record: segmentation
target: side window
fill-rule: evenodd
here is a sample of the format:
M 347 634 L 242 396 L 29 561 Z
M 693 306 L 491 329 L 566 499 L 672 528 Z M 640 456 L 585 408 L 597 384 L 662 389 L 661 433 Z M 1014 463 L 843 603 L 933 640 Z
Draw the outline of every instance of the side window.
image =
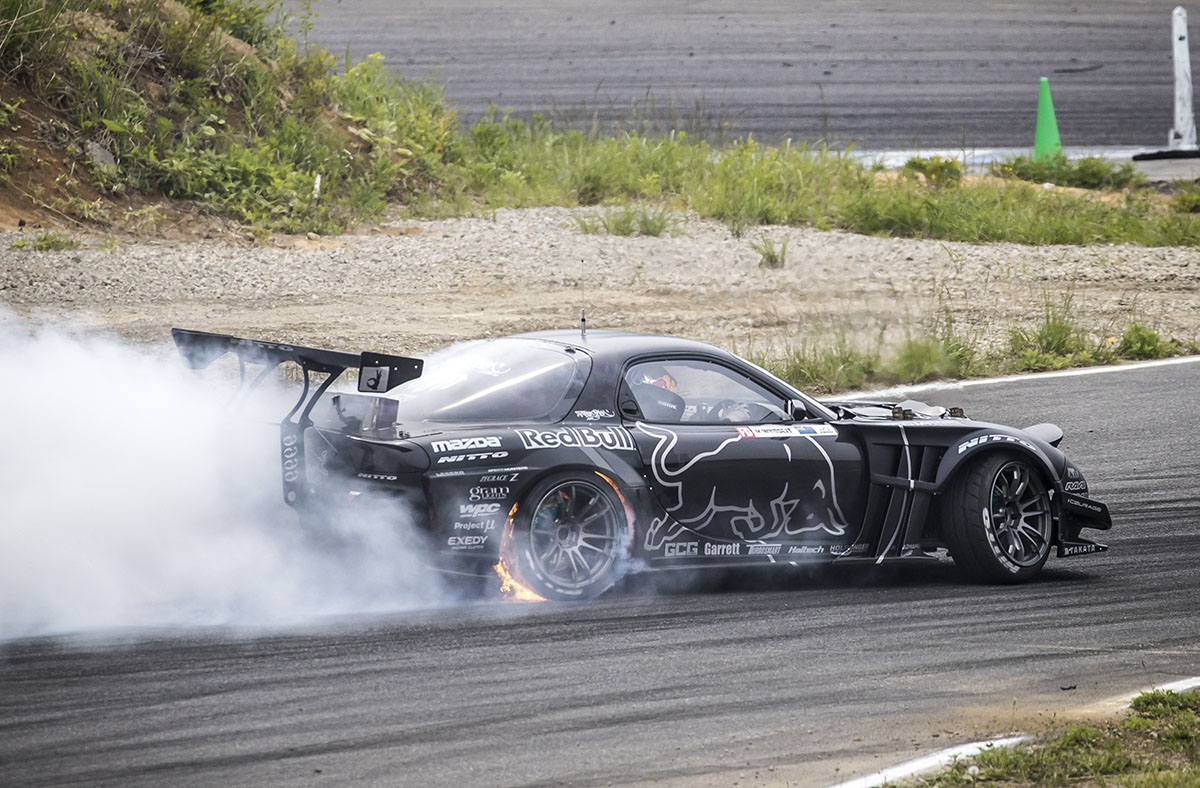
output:
M 656 422 L 730 423 L 748 424 L 786 421 L 784 400 L 763 388 L 751 379 L 736 371 L 710 361 L 673 359 L 637 363 L 625 375 L 625 381 L 644 418 Z

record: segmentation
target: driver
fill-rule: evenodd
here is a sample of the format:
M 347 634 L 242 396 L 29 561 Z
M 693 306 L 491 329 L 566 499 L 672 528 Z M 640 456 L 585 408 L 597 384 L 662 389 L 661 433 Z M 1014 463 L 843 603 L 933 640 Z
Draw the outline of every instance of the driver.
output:
M 641 383 L 658 387 L 674 393 L 677 388 L 677 381 L 665 368 L 658 366 L 652 366 L 643 371 Z
M 633 383 L 632 388 L 639 407 L 646 418 L 652 421 L 679 421 L 683 419 L 685 407 L 683 398 L 676 392 L 677 380 L 661 365 L 651 365 L 637 371 L 637 377 Z

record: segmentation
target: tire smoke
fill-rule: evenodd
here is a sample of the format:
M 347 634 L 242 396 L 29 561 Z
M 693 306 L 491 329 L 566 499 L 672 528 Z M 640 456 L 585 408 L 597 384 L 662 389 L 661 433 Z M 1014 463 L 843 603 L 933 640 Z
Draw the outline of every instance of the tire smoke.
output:
M 340 531 L 317 538 L 300 530 L 295 513 L 282 503 L 278 451 L 278 420 L 292 404 L 286 392 L 266 392 L 275 423 L 229 412 L 230 386 L 215 386 L 185 370 L 173 348 L 135 349 L 113 338 L 73 334 L 67 329 L 29 324 L 0 311 L 0 638 L 90 632 L 115 628 L 207 625 L 290 626 L 346 614 L 375 613 L 444 604 L 448 598 L 437 575 L 423 566 L 416 536 L 404 518 L 339 524 Z

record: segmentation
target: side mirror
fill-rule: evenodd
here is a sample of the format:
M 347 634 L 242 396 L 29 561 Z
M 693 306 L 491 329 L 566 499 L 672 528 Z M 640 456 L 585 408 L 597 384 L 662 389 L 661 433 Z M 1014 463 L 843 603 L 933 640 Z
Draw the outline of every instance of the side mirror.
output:
M 807 408 L 803 400 L 797 399 L 789 399 L 786 404 L 786 414 L 790 420 L 794 421 L 801 420 L 810 417 Z

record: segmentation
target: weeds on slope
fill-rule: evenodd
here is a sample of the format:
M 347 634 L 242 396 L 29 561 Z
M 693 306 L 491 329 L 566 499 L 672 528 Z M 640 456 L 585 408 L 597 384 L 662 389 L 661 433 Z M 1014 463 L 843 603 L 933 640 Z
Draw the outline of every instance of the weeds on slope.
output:
M 268 0 L 188 0 L 182 3 L 160 3 L 155 0 L 0 0 L 0 18 L 10 19 L 0 50 L 0 71 L 64 115 L 46 132 L 102 191 L 115 195 L 131 191 L 192 200 L 257 229 L 335 231 L 360 218 L 380 212 L 387 201 L 434 180 L 433 169 L 453 153 L 458 128 L 436 85 L 402 81 L 389 73 L 378 56 L 346 67 L 340 76 L 330 54 L 297 43 L 285 34 L 279 3 Z

